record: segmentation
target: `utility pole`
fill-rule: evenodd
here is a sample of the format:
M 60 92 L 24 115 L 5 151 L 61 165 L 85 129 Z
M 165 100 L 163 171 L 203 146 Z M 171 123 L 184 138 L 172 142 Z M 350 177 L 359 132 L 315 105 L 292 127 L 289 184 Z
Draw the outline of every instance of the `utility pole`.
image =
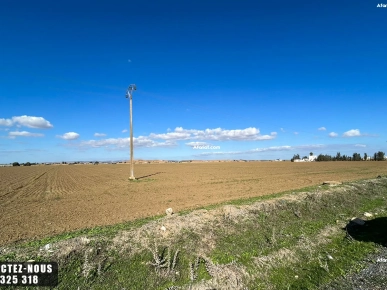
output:
M 133 135 L 132 116 L 132 94 L 135 89 L 136 91 L 136 86 L 135 84 L 131 84 L 127 89 L 126 98 L 129 98 L 130 110 L 130 175 L 129 179 L 131 180 L 135 180 L 134 174 L 133 171 Z

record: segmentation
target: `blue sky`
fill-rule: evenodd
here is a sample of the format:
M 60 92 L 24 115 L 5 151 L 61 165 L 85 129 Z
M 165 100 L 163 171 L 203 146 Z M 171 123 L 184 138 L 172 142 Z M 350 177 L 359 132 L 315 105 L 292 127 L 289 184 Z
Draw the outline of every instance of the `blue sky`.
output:
M 0 13 L 0 163 L 129 159 L 129 105 L 125 95 L 128 85 L 135 82 L 137 89 L 133 95 L 133 112 L 135 159 L 290 159 L 294 154 L 307 155 L 312 151 L 316 154 L 351 154 L 355 152 L 372 154 L 380 150 L 386 152 L 387 43 L 386 39 L 387 9 L 378 7 L 377 1 L 200 1 L 12 1 L 4 0 Z M 194 144 L 215 146 L 219 149 L 193 149 Z

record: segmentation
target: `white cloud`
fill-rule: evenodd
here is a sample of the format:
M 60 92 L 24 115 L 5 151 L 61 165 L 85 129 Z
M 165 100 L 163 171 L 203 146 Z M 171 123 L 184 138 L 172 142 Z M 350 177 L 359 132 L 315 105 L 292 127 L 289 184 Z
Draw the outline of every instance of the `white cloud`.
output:
M 294 132 L 295 135 L 298 135 L 300 133 L 298 132 Z
M 10 119 L 3 119 L 5 118 L 0 119 L 0 125 L 3 126 L 11 126 L 15 125 L 19 127 L 23 126 L 31 128 L 46 129 L 54 127 L 53 126 L 50 122 L 41 117 L 39 117 L 23 115 L 24 116 L 15 116 Z
M 332 137 L 333 138 L 338 136 L 338 134 L 334 132 L 330 132 L 332 133 L 329 133 L 329 137 Z
M 273 152 L 286 151 L 307 150 L 307 151 L 324 148 L 327 145 L 319 144 L 311 144 L 313 145 L 308 145 L 290 146 L 286 145 L 282 146 L 276 146 L 261 148 L 257 148 L 249 150 L 241 151 L 219 152 L 206 152 L 195 155 L 195 156 L 199 156 L 220 155 L 231 155 L 244 154 L 248 154 L 266 152 Z
M 286 131 L 282 128 L 280 128 L 281 132 L 285 132 Z
M 77 133 L 73 132 L 69 132 L 67 133 L 66 133 L 62 135 L 57 135 L 57 137 L 65 140 L 73 140 L 78 139 L 80 135 Z
M 200 146 L 209 146 L 210 144 L 206 142 L 189 142 L 187 143 L 184 144 L 191 147 Z
M 129 132 L 127 131 L 129 130 L 126 129 L 122 130 L 122 133 Z
M 259 129 L 252 127 L 244 129 L 230 130 L 220 129 L 222 128 L 200 130 L 192 129 L 185 129 L 181 127 L 176 127 L 174 131 L 166 133 L 160 134 L 151 133 L 148 137 L 152 139 L 175 140 L 206 140 L 225 141 L 229 140 L 238 141 L 270 140 L 275 138 L 277 134 L 276 132 L 273 132 L 269 135 L 261 135 Z
M 9 132 L 8 135 L 10 138 L 21 137 L 42 137 L 45 135 L 43 134 L 37 133 L 33 133 L 25 131 L 11 131 L 13 132 Z
M 103 148 L 116 149 L 123 149 L 127 150 L 129 148 L 130 138 L 107 138 L 109 139 L 82 141 L 80 144 L 81 147 Z M 164 142 L 157 142 L 141 135 L 140 137 L 134 137 L 133 140 L 134 147 L 145 147 L 149 148 L 156 147 L 173 147 L 177 145 L 176 143 L 168 140 Z
M 263 148 L 258 148 L 247 151 L 249 152 L 259 152 L 276 151 L 287 151 L 292 150 L 292 146 L 287 146 L 288 145 L 284 146 L 275 146 Z
M 261 135 L 259 129 L 253 128 L 248 128 L 241 130 L 225 130 L 220 128 L 203 130 L 189 129 L 185 129 L 181 127 L 176 127 L 174 131 L 161 134 L 152 133 L 146 136 L 133 137 L 134 147 L 145 147 L 149 148 L 156 147 L 173 147 L 177 146 L 176 141 L 189 140 L 212 140 L 217 141 L 238 140 L 236 141 L 243 140 L 249 141 L 256 140 L 269 140 L 273 139 L 277 136 L 277 132 L 271 132 L 270 135 Z M 109 139 L 82 141 L 78 146 L 83 147 L 116 149 L 125 149 L 129 148 L 129 138 L 107 138 Z M 209 143 L 194 141 L 186 143 L 187 146 L 205 146 Z M 163 140 L 165 142 L 158 142 L 157 139 Z M 66 139 L 62 135 L 61 138 Z
M 363 147 L 363 148 L 367 146 L 363 144 L 356 144 L 353 146 L 358 147 Z
M 0 125 L 3 126 L 11 126 L 13 125 L 13 121 L 11 119 L 7 119 L 1 118 L 0 121 Z
M 317 129 L 320 131 L 326 131 L 326 128 L 325 127 L 321 127 Z
M 97 137 L 104 137 L 107 135 L 103 133 L 95 133 L 94 136 Z
M 325 147 L 327 145 L 319 144 L 313 144 L 311 145 L 305 145 L 291 146 L 287 145 L 281 146 L 275 146 L 263 148 L 259 148 L 253 149 L 247 152 L 258 152 L 277 151 L 282 151 L 301 150 L 311 150 Z
M 357 129 L 352 129 L 348 131 L 343 133 L 343 137 L 356 137 L 361 136 L 361 134 L 359 130 Z

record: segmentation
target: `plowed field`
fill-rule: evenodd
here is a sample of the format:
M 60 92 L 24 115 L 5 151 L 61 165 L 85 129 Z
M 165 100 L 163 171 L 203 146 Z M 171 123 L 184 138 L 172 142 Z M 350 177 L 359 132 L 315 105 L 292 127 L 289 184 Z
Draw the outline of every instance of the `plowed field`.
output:
M 320 184 L 325 180 L 348 181 L 374 177 L 387 174 L 387 162 L 325 162 L 301 163 L 279 162 L 232 162 L 226 163 L 152 164 L 135 165 L 135 175 L 138 181 L 128 182 L 129 166 L 125 164 L 103 165 L 61 165 L 18 167 L 0 167 L 0 245 L 22 240 L 43 237 L 83 228 L 88 228 L 100 225 L 109 225 L 142 217 L 165 213 L 166 208 L 171 207 L 176 211 L 237 199 L 263 195 Z

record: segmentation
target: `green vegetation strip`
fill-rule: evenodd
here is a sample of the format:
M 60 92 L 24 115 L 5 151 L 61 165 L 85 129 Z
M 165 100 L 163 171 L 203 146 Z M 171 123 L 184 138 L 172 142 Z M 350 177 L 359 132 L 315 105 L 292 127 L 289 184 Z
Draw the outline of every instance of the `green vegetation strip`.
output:
M 321 186 L 246 200 L 233 201 L 228 204 L 235 212 L 221 211 L 224 204 L 207 207 L 205 212 L 213 214 L 215 218 L 195 230 L 188 226 L 177 234 L 163 240 L 160 236 L 148 234 L 145 240 L 128 238 L 122 248 L 113 242 L 113 236 L 120 232 L 138 229 L 161 218 L 156 217 L 125 224 L 83 231 L 1 249 L 0 261 L 9 261 L 33 259 L 37 261 L 57 260 L 60 266 L 59 289 L 145 289 L 207 289 L 211 288 L 222 289 L 319 289 L 346 275 L 356 273 L 368 265 L 367 257 L 378 252 L 381 246 L 387 246 L 386 222 L 387 218 L 387 177 L 373 180 L 363 180 L 334 187 Z M 79 243 L 63 255 L 54 252 L 50 254 L 41 254 L 37 249 L 48 243 L 59 243 L 65 239 L 69 240 L 85 235 L 91 241 L 86 244 Z M 352 216 L 371 221 L 367 232 L 354 238 L 344 229 Z M 187 211 L 174 218 L 189 218 L 191 213 Z M 387 278 L 379 277 L 375 283 L 387 283 Z M 363 216 L 366 212 L 371 213 L 369 218 Z

